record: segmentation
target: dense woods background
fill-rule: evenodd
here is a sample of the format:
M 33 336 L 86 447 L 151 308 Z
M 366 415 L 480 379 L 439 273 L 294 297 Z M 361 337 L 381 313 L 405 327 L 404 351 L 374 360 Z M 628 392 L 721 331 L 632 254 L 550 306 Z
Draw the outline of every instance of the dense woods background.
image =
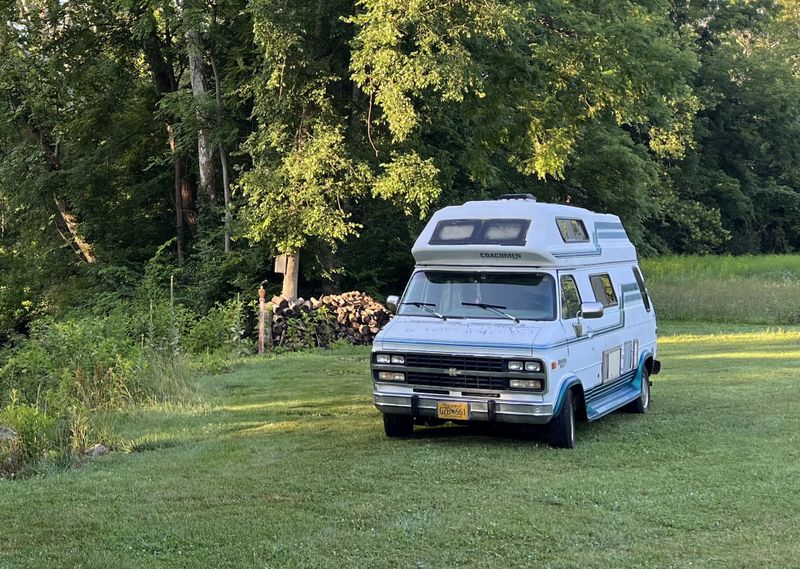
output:
M 800 4 L 794 1 L 562 1 L 521 2 L 490 0 L 269 0 L 204 2 L 197 0 L 20 0 L 1 3 L 0 33 L 0 342 L 28 332 L 35 319 L 89 305 L 100 312 L 168 287 L 171 274 L 178 302 L 200 315 L 239 292 L 251 299 L 260 281 L 279 291 L 271 260 L 276 253 L 301 253 L 301 293 L 359 288 L 376 295 L 399 291 L 412 263 L 408 250 L 427 213 L 441 205 L 510 192 L 532 192 L 543 200 L 567 202 L 619 214 L 643 254 L 788 252 L 800 249 Z

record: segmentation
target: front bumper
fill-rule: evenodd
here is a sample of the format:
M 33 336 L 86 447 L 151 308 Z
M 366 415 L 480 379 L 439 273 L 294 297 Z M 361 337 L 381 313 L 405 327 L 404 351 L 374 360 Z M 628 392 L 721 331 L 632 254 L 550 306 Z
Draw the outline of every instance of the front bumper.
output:
M 413 394 L 385 393 L 375 390 L 373 396 L 375 406 L 383 413 L 410 415 L 427 418 L 437 418 L 437 405 L 438 401 L 459 402 L 469 403 L 469 421 L 479 421 L 531 424 L 544 424 L 551 420 L 553 412 L 552 404 L 536 403 L 506 399 L 499 399 L 475 398 L 440 394 Z

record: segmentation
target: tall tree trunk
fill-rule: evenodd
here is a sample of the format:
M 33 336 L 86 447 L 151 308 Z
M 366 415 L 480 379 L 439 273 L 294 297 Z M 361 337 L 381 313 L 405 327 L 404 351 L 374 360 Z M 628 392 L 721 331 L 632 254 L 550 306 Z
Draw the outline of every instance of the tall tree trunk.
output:
M 56 226 L 59 233 L 71 246 L 77 255 L 83 259 L 88 264 L 94 263 L 95 258 L 91 250 L 89 243 L 80 237 L 78 229 L 78 222 L 74 215 L 69 212 L 64 203 L 55 192 L 53 196 L 57 211 L 58 212 L 55 218 Z
M 230 231 L 231 219 L 230 173 L 228 156 L 223 142 L 220 139 L 219 146 L 219 150 L 223 182 L 223 195 L 225 211 L 225 220 L 224 251 L 228 254 L 231 250 L 231 235 Z M 217 66 L 213 55 L 210 59 L 214 78 L 217 121 L 218 125 L 222 124 L 223 112 L 220 79 Z
M 216 200 L 216 194 L 214 184 L 214 171 L 213 154 L 209 134 L 209 122 L 203 109 L 206 90 L 205 86 L 203 61 L 200 44 L 200 35 L 196 25 L 190 23 L 186 32 L 187 46 L 192 91 L 197 109 L 197 114 L 200 125 L 198 132 L 198 157 L 201 189 L 207 194 L 213 204 Z M 189 18 L 185 16 L 185 21 L 189 22 Z
M 173 154 L 174 178 L 174 195 L 176 222 L 177 260 L 179 266 L 183 266 L 184 262 L 184 240 L 183 195 L 182 191 L 183 185 L 183 172 L 181 160 L 177 152 L 177 144 L 175 138 L 174 131 L 171 125 L 167 123 L 166 127 L 168 134 L 170 148 Z
M 283 279 L 282 296 L 288 299 L 296 299 L 298 295 L 299 265 L 299 252 L 293 253 L 286 253 L 286 266 Z
M 185 161 L 175 139 L 174 127 L 175 117 L 168 117 L 165 123 L 169 146 L 173 156 L 174 183 L 172 193 L 175 206 L 176 239 L 177 243 L 177 258 L 179 265 L 183 264 L 185 257 L 185 242 L 187 225 L 189 234 L 196 235 L 196 215 L 194 203 L 194 192 L 186 175 Z M 178 84 L 172 64 L 165 58 L 161 38 L 157 35 L 155 22 L 153 21 L 149 32 L 143 39 L 143 52 L 149 68 L 156 93 L 159 98 L 178 89 Z
M 219 145 L 220 158 L 221 162 L 223 183 L 223 193 L 225 212 L 224 250 L 228 254 L 231 250 L 231 233 L 230 229 L 231 223 L 231 197 L 230 192 L 229 163 L 227 154 L 224 145 L 221 141 Z

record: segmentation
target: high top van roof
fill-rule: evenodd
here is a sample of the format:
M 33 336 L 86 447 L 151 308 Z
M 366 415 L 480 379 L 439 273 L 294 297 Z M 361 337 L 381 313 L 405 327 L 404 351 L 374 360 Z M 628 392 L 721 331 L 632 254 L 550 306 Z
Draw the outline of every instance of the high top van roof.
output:
M 417 239 L 412 251 L 418 265 L 483 266 L 573 267 L 612 262 L 636 261 L 636 252 L 618 216 L 598 213 L 568 205 L 541 203 L 528 195 L 514 195 L 491 201 L 471 201 L 459 206 L 446 207 L 436 212 Z

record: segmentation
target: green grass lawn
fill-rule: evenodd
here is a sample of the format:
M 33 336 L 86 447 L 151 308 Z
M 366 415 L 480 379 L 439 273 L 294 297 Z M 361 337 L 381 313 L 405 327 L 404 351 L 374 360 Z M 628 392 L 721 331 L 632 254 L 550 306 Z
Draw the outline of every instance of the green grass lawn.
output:
M 249 568 L 254 567 L 582 567 L 800 567 L 800 328 L 769 332 L 741 326 L 727 332 L 718 325 L 662 326 L 662 374 L 654 378 L 652 411 L 645 416 L 618 413 L 578 429 L 578 448 L 571 451 L 549 449 L 541 432 L 491 431 L 453 426 L 419 429 L 411 440 L 387 440 L 379 415 L 371 404 L 366 349 L 287 355 L 246 364 L 229 374 L 199 379 L 197 404 L 141 411 L 123 418 L 116 427 L 133 441 L 130 453 L 116 452 L 78 469 L 18 481 L 0 480 L 0 568 L 111 567 Z

